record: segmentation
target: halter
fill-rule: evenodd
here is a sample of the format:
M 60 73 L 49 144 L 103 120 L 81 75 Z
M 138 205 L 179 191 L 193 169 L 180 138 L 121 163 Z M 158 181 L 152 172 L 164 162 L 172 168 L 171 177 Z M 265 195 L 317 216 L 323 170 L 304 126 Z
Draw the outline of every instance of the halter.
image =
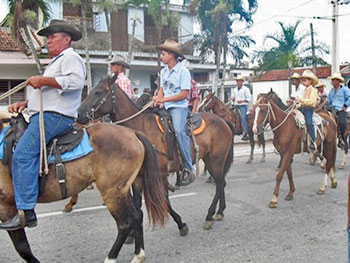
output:
M 205 103 L 203 105 L 199 105 L 199 107 L 198 108 L 204 107 L 202 108 L 204 109 L 202 110 L 207 111 L 207 107 L 212 101 L 214 97 L 213 95 L 210 99 L 211 100 L 209 100 Z

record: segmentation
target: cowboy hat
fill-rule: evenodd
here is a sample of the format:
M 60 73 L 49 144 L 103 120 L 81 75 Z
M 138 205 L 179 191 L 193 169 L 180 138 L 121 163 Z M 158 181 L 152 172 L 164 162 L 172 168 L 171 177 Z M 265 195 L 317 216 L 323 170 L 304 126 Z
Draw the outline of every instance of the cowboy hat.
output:
M 243 76 L 241 75 L 238 76 L 234 79 L 237 81 L 241 80 L 244 81 L 245 80 Z
M 326 84 L 321 81 L 319 81 L 315 86 L 316 88 L 325 87 L 326 87 Z
M 174 53 L 183 58 L 184 58 L 184 55 L 181 50 L 181 45 L 173 40 L 169 39 L 166 39 L 164 43 L 156 46 L 156 49 L 161 50 L 169 51 Z
M 124 66 L 126 68 L 130 68 L 130 66 L 126 61 L 126 60 L 123 56 L 116 54 L 115 54 L 112 59 L 110 63 L 111 64 L 115 64 Z
M 77 41 L 81 39 L 82 35 L 79 29 L 63 20 L 52 19 L 49 25 L 49 26 L 48 26 L 40 30 L 39 30 L 37 34 L 41 36 L 47 36 L 58 32 L 62 32 L 66 33 L 70 35 L 72 41 Z
M 312 85 L 316 85 L 318 83 L 318 79 L 313 73 L 313 72 L 309 70 L 305 70 L 302 75 L 301 77 L 300 75 L 300 79 L 304 79 L 307 78 L 312 80 Z
M 344 83 L 345 79 L 342 77 L 341 73 L 337 72 L 334 72 L 336 73 L 332 73 L 334 74 L 330 76 L 326 79 L 334 80 L 332 79 L 336 79 L 340 80 L 341 83 Z
M 294 74 L 289 78 L 292 79 L 300 79 L 300 75 L 299 74 L 295 72 L 296 73 L 292 73 Z

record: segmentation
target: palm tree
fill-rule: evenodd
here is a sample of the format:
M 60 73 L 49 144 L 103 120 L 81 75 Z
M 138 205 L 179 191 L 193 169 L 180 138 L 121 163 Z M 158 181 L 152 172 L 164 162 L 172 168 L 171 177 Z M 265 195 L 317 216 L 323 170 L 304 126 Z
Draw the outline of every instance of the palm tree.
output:
M 228 50 L 233 55 L 238 54 L 241 56 L 246 53 L 236 44 L 242 41 L 249 46 L 253 42 L 248 36 L 244 36 L 241 40 L 231 41 L 235 36 L 233 32 L 233 23 L 238 20 L 247 22 L 247 26 L 251 26 L 253 22 L 252 15 L 257 11 L 257 0 L 248 0 L 248 7 L 245 9 L 245 1 L 241 0 L 202 0 L 199 5 L 198 14 L 201 23 L 202 39 L 205 41 L 197 41 L 197 43 L 205 43 L 204 49 L 208 50 L 206 52 L 214 53 L 216 68 L 216 73 L 214 90 L 217 91 L 218 82 L 218 78 L 221 62 L 222 52 L 224 52 L 225 65 L 227 63 L 226 56 Z M 199 49 L 203 50 L 203 46 Z
M 259 50 L 255 51 L 253 60 L 258 62 L 260 71 L 275 69 L 288 69 L 288 62 L 292 62 L 293 67 L 300 66 L 308 66 L 312 64 L 312 59 L 309 55 L 311 49 L 310 45 L 305 43 L 309 40 L 310 32 L 306 32 L 299 34 L 296 33 L 301 21 L 297 21 L 294 25 L 287 25 L 281 22 L 277 23 L 280 25 L 282 32 L 277 32 L 273 34 L 270 34 L 265 37 L 265 41 L 269 39 L 278 45 L 268 50 Z M 315 49 L 318 54 L 316 60 L 318 64 L 327 64 L 320 56 L 325 53 L 329 53 L 328 48 L 323 42 L 316 42 Z
M 40 9 L 43 15 L 43 23 L 45 23 L 50 19 L 51 11 L 47 2 L 43 0 L 28 0 L 24 1 L 18 0 L 6 0 L 9 8 L 9 13 L 5 19 L 4 24 L 11 27 L 17 41 L 23 45 L 25 45 L 25 41 L 21 35 L 21 29 L 24 33 L 28 42 L 31 53 L 35 60 L 36 64 L 39 74 L 43 74 L 43 68 L 40 62 L 38 57 L 37 52 L 34 46 L 33 41 L 29 27 L 38 28 L 39 26 L 36 12 L 31 10 L 36 10 Z

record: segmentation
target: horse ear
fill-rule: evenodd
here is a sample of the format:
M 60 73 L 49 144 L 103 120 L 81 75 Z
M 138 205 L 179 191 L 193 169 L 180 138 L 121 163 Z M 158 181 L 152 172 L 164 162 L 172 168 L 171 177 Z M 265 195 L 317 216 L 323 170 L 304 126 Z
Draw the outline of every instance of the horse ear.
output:
M 113 85 L 116 80 L 118 76 L 117 74 L 114 74 L 113 77 L 107 79 L 107 81 L 109 85 L 109 86 Z

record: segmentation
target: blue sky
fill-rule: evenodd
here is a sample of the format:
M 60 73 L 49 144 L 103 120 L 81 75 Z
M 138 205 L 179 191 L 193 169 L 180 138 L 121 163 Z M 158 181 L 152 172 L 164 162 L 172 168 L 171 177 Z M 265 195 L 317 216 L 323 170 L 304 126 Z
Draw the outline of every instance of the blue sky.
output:
M 330 20 L 326 20 L 310 19 L 315 16 L 330 17 L 332 13 L 332 7 L 329 0 L 296 0 L 292 1 L 286 0 L 258 0 L 259 7 L 257 13 L 253 16 L 254 24 L 252 28 L 247 31 L 240 25 L 236 25 L 237 29 L 234 29 L 238 32 L 246 34 L 250 34 L 257 43 L 251 50 L 262 47 L 269 47 L 274 44 L 270 41 L 263 42 L 265 34 L 271 34 L 279 30 L 278 21 L 294 24 L 296 20 L 301 19 L 302 21 L 299 27 L 300 32 L 310 30 L 310 24 L 312 21 L 316 34 L 315 38 L 327 44 L 331 47 L 331 41 L 332 33 L 331 26 L 332 24 Z M 350 62 L 350 4 L 348 5 L 341 5 L 339 8 L 339 43 L 340 53 L 339 51 L 340 62 Z M 4 0 L 0 0 L 0 19 L 1 21 L 8 11 Z M 330 57 L 329 55 L 324 58 L 330 63 Z

